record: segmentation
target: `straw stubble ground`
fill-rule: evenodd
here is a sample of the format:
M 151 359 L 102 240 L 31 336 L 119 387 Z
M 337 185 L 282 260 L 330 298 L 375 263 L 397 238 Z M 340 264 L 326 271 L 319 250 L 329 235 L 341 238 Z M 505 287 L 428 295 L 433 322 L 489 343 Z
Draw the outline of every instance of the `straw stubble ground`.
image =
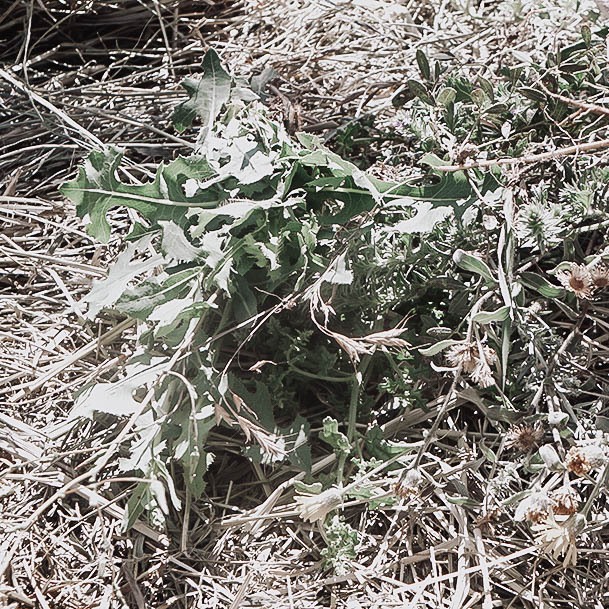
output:
M 548 607 L 601 606 L 606 573 L 537 569 L 538 556 L 527 532 L 470 522 L 464 508 L 448 502 L 441 485 L 395 509 L 359 513 L 361 543 L 358 561 L 342 576 L 319 569 L 319 534 L 282 506 L 289 502 L 289 484 L 273 492 L 266 480 L 239 479 L 240 462 L 227 457 L 217 470 L 236 482 L 227 488 L 222 479 L 209 481 L 210 503 L 193 506 L 188 526 L 160 534 L 140 521 L 128 534 L 121 531 L 125 486 L 111 480 L 97 484 L 87 474 L 105 448 L 102 439 L 65 445 L 60 428 L 72 405 L 74 392 L 95 378 L 112 378 L 131 349 L 136 327 L 129 321 L 84 322 L 80 300 L 118 252 L 118 241 L 102 247 L 85 234 L 83 224 L 57 190 L 86 152 L 105 142 L 125 148 L 135 177 L 146 178 L 153 163 L 172 158 L 192 145 L 170 128 L 169 115 L 182 94 L 177 84 L 185 75 L 196 74 L 204 50 L 213 45 L 234 73 L 251 76 L 270 66 L 278 73 L 267 101 L 291 130 L 305 129 L 331 138 L 336 129 L 371 112 L 388 122 L 396 119 L 391 102 L 409 77 L 418 77 L 415 54 L 420 47 L 432 58 L 458 66 L 471 76 L 515 58 L 513 53 L 542 54 L 576 33 L 585 13 L 565 15 L 541 30 L 534 17 L 516 20 L 512 3 L 418 2 L 276 0 L 205 2 L 154 0 L 111 2 L 5 1 L 0 17 L 0 216 L 1 220 L 0 331 L 0 605 L 8 607 L 291 607 Z M 441 401 L 396 423 L 417 438 L 432 424 Z M 475 466 L 459 451 L 448 451 L 436 473 L 467 471 L 476 479 Z M 128 225 L 128 215 L 118 211 L 112 218 L 117 227 Z M 259 506 L 243 514 L 234 505 Z M 381 154 L 376 172 L 384 172 Z

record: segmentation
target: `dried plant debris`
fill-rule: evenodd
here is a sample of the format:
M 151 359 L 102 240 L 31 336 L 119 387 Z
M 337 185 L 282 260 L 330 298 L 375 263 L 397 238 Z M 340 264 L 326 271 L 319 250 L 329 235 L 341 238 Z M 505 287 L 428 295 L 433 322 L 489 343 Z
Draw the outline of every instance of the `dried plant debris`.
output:
M 603 607 L 609 604 L 607 581 L 608 372 L 608 264 L 607 14 L 605 3 L 586 0 L 491 2 L 293 0 L 69 2 L 10 2 L 0 15 L 0 256 L 0 606 L 10 607 L 368 608 L 403 607 Z

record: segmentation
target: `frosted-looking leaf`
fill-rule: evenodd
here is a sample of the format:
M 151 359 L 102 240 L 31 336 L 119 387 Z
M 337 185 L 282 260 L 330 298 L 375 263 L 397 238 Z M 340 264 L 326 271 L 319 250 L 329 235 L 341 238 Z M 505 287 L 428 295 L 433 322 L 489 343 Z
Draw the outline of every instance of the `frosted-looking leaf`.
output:
M 202 140 L 210 130 L 223 105 L 229 100 L 231 87 L 231 79 L 229 75 L 224 69 L 216 52 L 211 48 L 205 55 L 202 62 L 203 76 L 199 81 L 188 78 L 181 84 L 189 94 L 190 98 L 176 107 L 173 114 L 172 121 L 175 127 L 179 132 L 183 132 L 191 125 L 194 118 L 198 115 L 202 124 Z
M 116 303 L 126 290 L 130 282 L 140 275 L 151 271 L 164 261 L 163 256 L 159 254 L 142 261 L 135 262 L 131 261 L 140 251 L 143 241 L 141 240 L 136 243 L 129 243 L 126 249 L 117 258 L 115 263 L 110 269 L 106 278 L 98 281 L 94 281 L 91 291 L 83 300 L 89 304 L 87 315 L 88 319 L 93 319 L 104 308 L 110 307 Z
M 322 276 L 322 280 L 334 284 L 350 285 L 353 280 L 353 272 L 346 268 L 346 254 L 342 254 L 326 271 Z
M 167 302 L 156 307 L 148 317 L 148 321 L 159 322 L 159 329 L 171 325 L 181 313 L 185 309 L 193 304 L 194 300 L 192 297 L 181 299 L 172 299 Z
M 450 207 L 434 207 L 432 203 L 427 201 L 416 202 L 413 206 L 416 211 L 415 216 L 407 220 L 400 222 L 393 227 L 392 230 L 403 234 L 424 233 L 431 232 L 436 224 L 451 216 L 454 210 Z
M 118 416 L 129 416 L 135 413 L 141 407 L 141 403 L 134 398 L 133 394 L 136 389 L 146 386 L 154 382 L 166 371 L 169 359 L 161 357 L 152 357 L 149 363 L 138 362 L 125 367 L 126 376 L 115 383 L 98 383 L 80 395 L 70 415 L 71 420 L 81 417 L 89 417 L 95 412 L 101 412 Z
M 161 247 L 166 254 L 169 260 L 180 262 L 190 262 L 196 260 L 201 254 L 201 250 L 192 245 L 187 238 L 182 229 L 178 225 L 171 221 L 159 221 L 158 223 L 162 228 L 163 232 L 162 243 Z

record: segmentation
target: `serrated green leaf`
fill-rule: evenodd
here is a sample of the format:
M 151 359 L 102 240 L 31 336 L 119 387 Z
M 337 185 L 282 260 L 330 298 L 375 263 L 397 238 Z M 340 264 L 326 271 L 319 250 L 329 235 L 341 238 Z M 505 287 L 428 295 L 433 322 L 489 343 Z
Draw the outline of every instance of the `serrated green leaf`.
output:
M 194 261 L 202 255 L 203 251 L 199 248 L 193 246 L 186 236 L 182 228 L 172 221 L 159 221 L 158 223 L 162 229 L 162 240 L 161 247 L 166 256 L 167 260 L 177 262 L 190 262 Z
M 138 255 L 140 242 L 127 244 L 126 250 L 118 256 L 115 262 L 110 268 L 107 277 L 102 280 L 95 280 L 91 291 L 82 299 L 90 305 L 86 316 L 90 319 L 94 319 L 102 309 L 111 307 L 122 297 L 130 283 L 137 277 L 148 274 L 159 265 L 164 262 L 164 258 L 159 254 L 150 257 L 141 261 L 135 261 L 134 258 Z
M 320 434 L 320 439 L 332 446 L 337 453 L 347 455 L 351 452 L 352 448 L 350 443 L 346 435 L 339 431 L 338 425 L 338 421 L 330 417 L 325 417 L 323 420 L 323 428 Z
M 178 132 L 183 132 L 191 125 L 196 116 L 200 117 L 202 125 L 203 140 L 211 128 L 223 105 L 227 103 L 230 97 L 231 87 L 231 77 L 224 69 L 218 55 L 215 50 L 211 49 L 204 56 L 202 64 L 203 75 L 199 81 L 189 78 L 182 83 L 190 97 L 175 108 L 172 118 L 172 123 Z
M 141 282 L 135 286 L 126 290 L 113 307 L 117 310 L 137 319 L 146 320 L 155 308 L 175 299 L 183 298 L 192 291 L 193 286 L 198 280 L 201 273 L 201 268 L 189 268 L 170 274 L 162 274 Z
M 139 360 L 125 367 L 125 377 L 113 383 L 98 383 L 81 394 L 76 401 L 74 408 L 69 415 L 72 420 L 81 417 L 90 417 L 95 411 L 119 416 L 129 416 L 141 409 L 141 403 L 133 397 L 135 390 L 155 382 L 167 369 L 168 359 L 163 357 L 154 357 L 144 360 Z
M 192 206 L 204 207 L 215 207 L 218 203 L 218 196 L 213 192 L 210 201 L 206 200 L 210 196 L 188 199 L 183 191 L 183 185 L 186 180 L 184 173 L 185 166 L 189 166 L 195 178 L 208 176 L 210 171 L 208 166 L 197 161 L 190 165 L 183 159 L 176 160 L 167 167 L 160 166 L 153 181 L 139 185 L 125 184 L 118 179 L 117 173 L 122 157 L 122 152 L 116 148 L 110 147 L 105 150 L 91 152 L 79 170 L 77 179 L 62 184 L 60 192 L 75 203 L 79 217 L 88 218 L 87 232 L 103 242 L 108 242 L 110 235 L 110 226 L 107 219 L 108 212 L 115 207 L 126 207 L 136 210 L 153 223 L 159 220 L 173 220 L 179 223 L 183 220 L 186 209 Z

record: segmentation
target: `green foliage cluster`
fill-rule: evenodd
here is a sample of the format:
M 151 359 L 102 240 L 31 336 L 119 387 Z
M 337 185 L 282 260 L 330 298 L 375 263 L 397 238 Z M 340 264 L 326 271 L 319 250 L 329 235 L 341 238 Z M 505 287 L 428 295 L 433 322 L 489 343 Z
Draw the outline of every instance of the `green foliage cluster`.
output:
M 548 65 L 505 70 L 499 88 L 480 76 L 475 83 L 430 64 L 423 51 L 417 56 L 423 80 L 406 82 L 399 139 L 412 141 L 408 163 L 420 169 L 403 183 L 377 180 L 304 133 L 292 138 L 268 113 L 259 97 L 261 84 L 230 77 L 213 51 L 206 53 L 202 78 L 184 83 L 189 96 L 174 112 L 175 128 L 188 131 L 196 118 L 202 125 L 192 153 L 159 167 L 152 182 L 134 183 L 122 162 L 122 152 L 112 148 L 90 154 L 75 179 L 62 187 L 96 238 L 107 242 L 113 233 L 108 211 L 128 207 L 135 220 L 126 245 L 104 280 L 96 283 L 87 298 L 91 320 L 109 309 L 142 322 L 137 351 L 126 363 L 120 380 L 96 383 L 79 394 L 72 418 L 110 415 L 129 418 L 135 437 L 120 468 L 143 478 L 129 502 L 129 525 L 145 511 L 162 518 L 180 505 L 183 491 L 198 499 L 205 491 L 205 475 L 213 460 L 208 439 L 214 426 L 244 439 L 242 452 L 265 467 L 285 463 L 308 472 L 312 429 L 337 456 L 334 480 L 342 483 L 372 462 L 392 464 L 413 448 L 389 443 L 377 424 L 385 418 L 414 409 L 446 391 L 447 372 L 471 386 L 470 394 L 488 423 L 500 430 L 524 417 L 544 418 L 541 396 L 554 396 L 552 383 L 563 382 L 568 397 L 598 390 L 594 380 L 581 384 L 571 371 L 551 363 L 566 334 L 556 316 L 581 325 L 587 304 L 566 284 L 571 262 L 597 266 L 607 255 L 598 236 L 609 220 L 605 194 L 608 171 L 578 157 L 546 161 L 505 173 L 497 166 L 445 172 L 438 167 L 505 156 L 524 157 L 533 144 L 581 141 L 595 133 L 599 118 L 592 114 L 570 121 L 571 108 L 559 95 L 577 98 L 608 84 L 603 38 L 584 31 L 582 43 L 548 59 Z M 358 535 L 343 522 L 335 519 L 327 532 L 333 540 L 324 558 L 332 566 L 354 557 Z M 456 497 L 462 505 L 480 505 L 480 497 Z M 581 344 L 574 344 L 575 360 L 584 352 Z M 494 451 L 485 449 L 490 465 L 496 462 Z
M 129 523 L 154 504 L 168 514 L 167 488 L 174 507 L 180 506 L 172 467 L 177 464 L 181 473 L 178 485 L 199 498 L 204 491 L 204 477 L 213 457 L 205 448 L 210 428 L 221 423 L 238 429 L 258 446 L 246 450 L 250 457 L 269 463 L 286 460 L 306 470 L 310 465 L 307 440 L 310 426 L 301 413 L 298 401 L 314 395 L 326 383 L 340 419 L 347 409 L 340 405 L 354 380 L 353 354 L 348 358 L 331 339 L 378 330 L 379 314 L 373 307 L 347 320 L 348 310 L 340 315 L 342 335 L 326 329 L 333 294 L 353 284 L 360 249 L 369 257 L 374 234 L 360 226 L 364 213 L 371 217 L 389 205 L 403 206 L 420 199 L 424 210 L 393 231 L 411 235 L 427 232 L 450 214 L 457 202 L 475 196 L 463 176 L 443 175 L 430 184 L 392 184 L 373 179 L 304 133 L 292 140 L 280 124 L 271 120 L 252 87 L 226 73 L 213 50 L 203 60 L 203 78 L 184 83 L 190 97 L 174 111 L 175 127 L 184 131 L 197 116 L 202 125 L 193 153 L 159 167 L 152 182 L 135 184 L 121 164 L 122 152 L 112 147 L 89 154 L 76 179 L 63 185 L 62 193 L 76 203 L 78 214 L 88 221 L 88 232 L 105 243 L 113 235 L 107 212 L 118 206 L 136 213 L 126 246 L 103 281 L 96 282 L 86 299 L 91 320 L 108 308 L 144 323 L 136 352 L 128 361 L 119 381 L 97 383 L 80 394 L 72 418 L 103 413 L 130 418 L 137 435 L 120 469 L 140 474 L 145 480 L 130 500 Z M 358 351 L 373 353 L 374 342 Z

